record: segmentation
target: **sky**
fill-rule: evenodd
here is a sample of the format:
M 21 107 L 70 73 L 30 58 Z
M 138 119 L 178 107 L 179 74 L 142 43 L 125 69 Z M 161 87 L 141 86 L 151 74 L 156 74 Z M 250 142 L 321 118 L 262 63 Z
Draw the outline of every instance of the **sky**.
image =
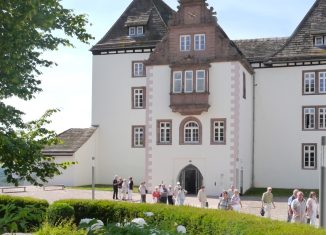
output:
M 48 109 L 53 108 L 59 108 L 61 111 L 52 117 L 52 124 L 48 127 L 59 133 L 70 128 L 86 128 L 91 126 L 92 60 L 92 55 L 89 49 L 100 40 L 116 21 L 123 12 L 133 0 L 62 0 L 61 2 L 64 7 L 69 9 L 73 9 L 76 14 L 88 14 L 88 19 L 91 24 L 87 26 L 88 32 L 92 34 L 95 39 L 91 41 L 89 45 L 73 40 L 75 48 L 66 48 L 60 47 L 58 51 L 44 53 L 44 58 L 49 59 L 59 64 L 50 68 L 42 69 L 43 73 L 39 78 L 42 82 L 41 88 L 44 90 L 36 95 L 34 99 L 29 101 L 23 101 L 16 99 L 12 99 L 6 102 L 15 106 L 19 109 L 25 112 L 24 121 L 29 121 L 37 119 Z M 316 0 L 208 0 L 209 7 L 213 6 L 219 23 L 231 40 L 240 39 L 279 37 L 287 37 L 291 35 Z M 164 0 L 172 9 L 177 10 L 178 0 Z

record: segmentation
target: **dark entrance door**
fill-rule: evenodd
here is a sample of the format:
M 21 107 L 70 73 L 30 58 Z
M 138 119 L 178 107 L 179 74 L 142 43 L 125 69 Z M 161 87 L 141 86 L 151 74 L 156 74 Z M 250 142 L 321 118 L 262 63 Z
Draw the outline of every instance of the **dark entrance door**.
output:
M 182 170 L 181 171 L 178 178 L 182 186 L 183 187 L 187 190 L 188 194 L 197 194 L 197 193 L 203 182 L 203 178 L 202 175 L 198 169 L 198 168 L 193 165 L 190 164 Z
M 196 182 L 196 170 L 192 169 L 188 170 L 186 170 L 185 173 L 185 188 L 189 194 L 196 194 L 197 190 L 196 189 L 196 184 L 193 183 Z

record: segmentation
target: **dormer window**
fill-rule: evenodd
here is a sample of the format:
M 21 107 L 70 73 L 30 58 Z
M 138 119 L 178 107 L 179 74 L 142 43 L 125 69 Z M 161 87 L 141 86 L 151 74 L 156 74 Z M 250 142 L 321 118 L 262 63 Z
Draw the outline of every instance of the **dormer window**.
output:
M 143 30 L 144 32 L 143 27 L 143 26 L 137 26 L 137 35 L 143 35 Z
M 144 34 L 144 28 L 143 26 L 139 26 L 135 27 L 137 26 L 131 26 L 133 27 L 129 27 L 129 36 L 140 36 Z
M 136 27 L 129 27 L 129 36 L 133 36 L 136 35 Z
M 322 46 L 326 45 L 326 36 L 315 36 L 314 45 L 317 46 Z

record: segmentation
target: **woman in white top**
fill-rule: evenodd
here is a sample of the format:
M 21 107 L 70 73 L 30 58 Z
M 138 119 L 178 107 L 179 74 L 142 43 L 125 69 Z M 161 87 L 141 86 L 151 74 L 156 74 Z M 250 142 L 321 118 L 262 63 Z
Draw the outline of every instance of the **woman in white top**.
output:
M 310 219 L 310 225 L 315 226 L 316 226 L 317 214 L 318 214 L 317 211 L 318 208 L 316 194 L 315 192 L 310 192 L 309 197 L 306 204 L 306 210 L 308 219 Z
M 240 211 L 240 208 L 242 208 L 242 204 L 240 199 L 239 192 L 236 188 L 234 191 L 234 193 L 231 198 L 231 206 L 234 211 Z

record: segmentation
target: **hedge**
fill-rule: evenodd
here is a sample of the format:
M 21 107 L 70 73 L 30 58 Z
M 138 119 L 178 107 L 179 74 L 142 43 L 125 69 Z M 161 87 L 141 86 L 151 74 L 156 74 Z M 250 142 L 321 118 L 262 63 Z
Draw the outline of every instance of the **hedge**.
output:
M 19 197 L 4 195 L 0 195 L 0 215 L 1 225 L 0 232 L 7 230 L 17 232 L 21 232 L 32 231 L 38 228 L 45 220 L 46 216 L 45 216 L 49 203 L 45 200 L 36 199 L 28 197 Z
M 63 203 L 57 202 L 49 206 L 49 207 L 47 210 L 47 222 L 51 225 L 57 225 L 65 221 L 73 220 L 74 214 L 74 208 L 68 204 L 67 203 Z
M 84 218 L 94 218 L 102 220 L 105 223 L 111 223 L 129 221 L 137 217 L 144 218 L 148 224 L 157 225 L 170 229 L 180 224 L 185 226 L 187 230 L 187 234 L 262 234 L 280 234 L 284 235 L 289 234 L 315 234 L 326 234 L 326 230 L 318 229 L 312 227 L 308 225 L 291 224 L 284 222 L 268 219 L 242 213 L 238 213 L 233 211 L 223 211 L 211 209 L 203 209 L 186 206 L 170 206 L 159 204 L 143 204 L 123 202 L 118 202 L 102 200 L 79 200 L 72 199 L 58 201 L 69 204 L 75 209 L 75 218 L 77 222 Z M 146 217 L 144 212 L 153 212 L 154 216 L 150 217 Z

